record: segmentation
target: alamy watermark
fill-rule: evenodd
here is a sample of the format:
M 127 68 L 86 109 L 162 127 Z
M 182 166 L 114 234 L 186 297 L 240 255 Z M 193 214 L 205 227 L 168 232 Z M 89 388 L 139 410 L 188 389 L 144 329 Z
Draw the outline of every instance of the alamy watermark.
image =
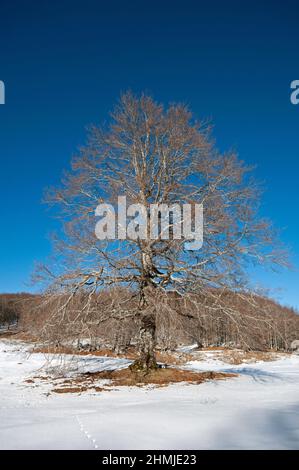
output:
M 117 214 L 112 204 L 104 203 L 98 205 L 95 211 L 95 215 L 102 218 L 96 224 L 95 229 L 95 233 L 98 239 L 103 240 L 123 240 L 127 239 L 136 240 L 184 240 L 186 250 L 198 250 L 202 247 L 203 241 L 203 204 L 174 204 L 170 205 L 161 203 L 159 204 L 151 204 L 147 207 L 140 203 L 132 204 L 127 206 L 126 196 L 119 196 L 117 204 Z
M 298 105 L 299 103 L 299 80 L 293 80 L 290 86 L 292 91 L 290 96 L 290 100 L 293 105 Z
M 5 104 L 5 86 L 4 82 L 0 80 L 0 105 L 3 104 Z

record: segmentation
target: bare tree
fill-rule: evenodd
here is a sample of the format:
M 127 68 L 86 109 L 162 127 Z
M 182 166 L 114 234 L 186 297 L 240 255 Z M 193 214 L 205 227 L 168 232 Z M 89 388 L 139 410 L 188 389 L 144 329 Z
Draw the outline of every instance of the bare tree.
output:
M 155 350 L 157 317 L 165 312 L 197 318 L 198 303 L 194 300 L 196 294 L 202 303 L 208 297 L 207 307 L 219 311 L 222 305 L 220 298 L 224 291 L 244 292 L 246 288 L 246 267 L 249 263 L 280 264 L 285 262 L 285 253 L 279 249 L 269 222 L 259 218 L 257 212 L 260 189 L 251 175 L 251 169 L 243 164 L 233 150 L 221 155 L 210 136 L 210 127 L 207 123 L 195 121 L 190 111 L 183 105 L 170 105 L 166 110 L 146 95 L 138 97 L 129 92 L 122 96 L 112 115 L 110 124 L 105 127 L 93 126 L 89 129 L 87 143 L 73 159 L 71 171 L 64 176 L 61 188 L 48 190 L 47 201 L 51 204 L 57 204 L 65 232 L 56 243 L 57 256 L 54 270 L 44 267 L 39 279 L 45 275 L 51 281 L 45 293 L 43 304 L 52 305 L 52 313 L 44 328 L 44 332 L 68 330 L 83 335 L 112 319 L 121 325 L 130 318 L 137 322 L 139 333 L 139 358 L 134 365 L 138 369 L 156 368 Z M 172 223 L 169 218 L 170 235 L 168 240 L 163 239 L 160 232 L 156 239 L 129 236 L 120 240 L 99 240 L 95 235 L 95 208 L 101 203 L 109 203 L 116 206 L 119 196 L 126 196 L 128 204 L 143 204 L 147 212 L 147 231 L 150 225 L 150 204 L 165 204 L 173 208 L 177 204 L 203 204 L 204 218 L 204 241 L 201 250 L 186 249 L 186 237 L 177 239 L 171 231 Z M 221 310 L 230 318 L 234 315 L 227 306 Z M 122 289 L 122 295 L 110 295 L 112 289 Z M 117 226 L 116 231 L 120 236 L 124 227 Z M 81 296 L 80 307 L 75 300 L 76 296 Z M 175 292 L 177 296 L 175 301 L 169 291 Z

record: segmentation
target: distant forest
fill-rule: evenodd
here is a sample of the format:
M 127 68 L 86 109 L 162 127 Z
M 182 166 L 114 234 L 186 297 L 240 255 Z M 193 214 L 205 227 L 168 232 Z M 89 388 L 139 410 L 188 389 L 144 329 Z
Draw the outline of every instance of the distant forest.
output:
M 289 350 L 292 341 L 299 338 L 299 315 L 294 309 L 283 306 L 269 298 L 261 296 L 238 295 L 228 291 L 222 295 L 221 304 L 218 310 L 209 298 L 196 295 L 186 300 L 174 292 L 169 292 L 167 296 L 167 304 L 161 304 L 157 320 L 157 348 L 166 351 L 173 350 L 183 344 L 195 343 L 198 347 L 221 346 L 255 350 Z M 118 353 L 125 353 L 127 349 L 136 346 L 138 339 L 138 326 L 132 318 L 111 317 L 103 318 L 106 308 L 110 307 L 113 298 L 134 304 L 131 293 L 124 289 L 115 289 L 95 294 L 91 299 L 94 321 L 80 329 L 77 323 L 72 321 L 86 300 L 84 294 L 78 296 L 68 307 L 69 322 L 50 328 L 53 305 L 41 300 L 41 296 L 25 293 L 0 295 L 0 327 L 2 332 L 8 330 L 31 340 L 59 345 L 72 343 L 78 348 L 87 348 L 92 351 L 107 347 Z M 65 298 L 61 295 L 56 297 L 55 303 L 62 305 Z M 168 307 L 171 303 L 171 314 Z

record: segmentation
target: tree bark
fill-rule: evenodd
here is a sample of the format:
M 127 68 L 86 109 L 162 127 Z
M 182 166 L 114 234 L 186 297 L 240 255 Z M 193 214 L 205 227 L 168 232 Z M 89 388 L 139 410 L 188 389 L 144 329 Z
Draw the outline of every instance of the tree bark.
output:
M 139 334 L 139 358 L 132 364 L 131 369 L 133 370 L 148 371 L 152 369 L 157 369 L 158 367 L 155 356 L 156 336 L 156 323 L 155 314 L 151 313 L 143 313 L 141 317 L 141 322 Z
M 131 368 L 132 370 L 147 371 L 158 368 L 155 356 L 156 336 L 156 315 L 154 301 L 155 297 L 151 280 L 156 270 L 153 261 L 153 254 L 151 248 L 147 246 L 143 248 L 142 255 L 142 260 L 143 282 L 140 291 L 140 314 L 139 345 L 139 358 L 132 364 Z

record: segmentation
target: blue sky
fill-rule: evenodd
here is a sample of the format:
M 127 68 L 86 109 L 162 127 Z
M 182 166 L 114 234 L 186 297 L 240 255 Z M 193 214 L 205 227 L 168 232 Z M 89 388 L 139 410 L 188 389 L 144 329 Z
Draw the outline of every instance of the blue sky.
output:
M 6 84 L 6 104 L 0 106 L 0 154 L 1 162 L 0 185 L 1 226 L 0 239 L 0 292 L 29 290 L 28 283 L 35 260 L 45 260 L 51 250 L 48 235 L 55 227 L 55 223 L 41 202 L 44 187 L 58 183 L 63 169 L 67 168 L 72 154 L 85 139 L 85 126 L 90 123 L 99 123 L 106 119 L 120 92 L 129 88 L 137 92 L 146 90 L 161 102 L 178 101 L 188 103 L 198 118 L 212 118 L 215 127 L 214 135 L 221 150 L 236 148 L 243 160 L 257 165 L 256 176 L 264 182 L 266 193 L 263 199 L 262 213 L 271 217 L 276 226 L 283 229 L 282 240 L 292 248 L 295 270 L 278 274 L 264 273 L 260 270 L 252 270 L 253 279 L 270 288 L 283 303 L 299 307 L 298 282 L 299 249 L 298 232 L 298 183 L 299 163 L 298 140 L 299 106 L 290 104 L 290 82 L 299 78 L 299 5 L 294 1 L 225 2 L 185 1 L 142 2 L 100 1 L 12 1 L 2 0 L 0 16 L 0 79 Z

